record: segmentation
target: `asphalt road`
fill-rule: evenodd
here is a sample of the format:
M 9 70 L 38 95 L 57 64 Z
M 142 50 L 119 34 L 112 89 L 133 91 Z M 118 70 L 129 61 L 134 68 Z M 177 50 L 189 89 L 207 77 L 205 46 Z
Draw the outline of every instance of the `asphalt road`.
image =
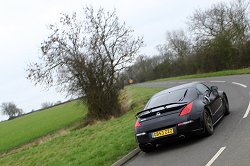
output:
M 176 142 L 173 142 L 157 148 L 154 152 L 148 153 L 141 152 L 125 164 L 127 166 L 211 166 L 250 166 L 250 114 L 247 114 L 250 109 L 250 75 L 234 75 L 236 76 L 214 77 L 202 79 L 193 79 L 181 81 L 172 81 L 156 83 L 143 83 L 135 85 L 137 86 L 147 86 L 154 87 L 162 86 L 167 88 L 186 83 L 196 81 L 203 81 L 210 86 L 215 85 L 219 87 L 219 90 L 225 91 L 228 96 L 231 114 L 223 118 L 215 127 L 214 134 L 209 137 L 194 137 Z

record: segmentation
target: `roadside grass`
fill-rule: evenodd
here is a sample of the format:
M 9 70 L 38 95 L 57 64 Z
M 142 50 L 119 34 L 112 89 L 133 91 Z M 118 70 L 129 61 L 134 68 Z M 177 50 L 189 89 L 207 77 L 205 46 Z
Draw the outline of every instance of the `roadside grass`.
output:
M 36 139 L 46 135 L 54 132 L 60 129 L 71 125 L 76 122 L 81 120 L 87 112 L 85 106 L 81 104 L 77 101 L 72 101 L 74 102 L 67 103 L 53 107 L 48 109 L 23 116 L 9 121 L 1 122 L 0 125 L 0 153 L 5 152 L 19 146 L 30 142 Z
M 137 146 L 135 141 L 134 134 L 135 115 L 138 111 L 142 110 L 146 103 L 153 94 L 163 89 L 164 88 L 148 88 L 131 86 L 126 88 L 126 92 L 131 96 L 131 110 L 119 118 L 113 118 L 108 121 L 98 122 L 97 123 L 78 130 L 72 131 L 69 134 L 55 138 L 49 141 L 39 145 L 36 145 L 22 151 L 12 154 L 8 154 L 0 158 L 0 162 L 2 166 L 7 165 L 51 165 L 55 166 L 68 165 L 87 165 L 89 166 L 110 165 L 132 150 Z
M 187 75 L 175 77 L 164 78 L 150 81 L 147 82 L 159 82 L 166 81 L 177 80 L 188 79 L 197 78 L 214 77 L 223 76 L 232 75 L 249 74 L 250 74 L 250 68 L 242 68 L 244 69 L 230 70 L 226 70 L 215 72 L 206 73 L 198 74 Z

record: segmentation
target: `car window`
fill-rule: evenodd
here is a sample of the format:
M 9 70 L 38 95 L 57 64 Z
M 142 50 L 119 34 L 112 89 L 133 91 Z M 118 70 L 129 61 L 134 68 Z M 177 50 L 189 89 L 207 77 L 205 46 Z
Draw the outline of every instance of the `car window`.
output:
M 199 92 L 203 94 L 209 91 L 209 88 L 203 84 L 197 84 L 196 87 Z
M 198 91 L 194 88 L 191 89 L 190 88 L 186 96 L 186 98 L 187 98 L 191 101 L 197 98 L 199 94 L 198 95 Z
M 186 101 L 186 99 L 191 100 L 195 99 L 196 98 L 198 94 L 197 93 L 194 89 L 179 89 L 181 90 L 177 90 L 165 93 L 161 95 L 152 97 L 150 101 L 148 103 L 144 109 L 147 109 L 162 105 L 173 103 L 177 103 L 179 102 Z
M 183 95 L 184 97 L 184 94 L 186 90 L 187 89 L 180 89 L 182 90 L 178 90 L 170 92 L 165 93 L 158 96 L 156 96 L 152 97 L 148 104 L 147 105 L 147 109 L 150 108 L 166 104 L 178 102 L 182 97 Z

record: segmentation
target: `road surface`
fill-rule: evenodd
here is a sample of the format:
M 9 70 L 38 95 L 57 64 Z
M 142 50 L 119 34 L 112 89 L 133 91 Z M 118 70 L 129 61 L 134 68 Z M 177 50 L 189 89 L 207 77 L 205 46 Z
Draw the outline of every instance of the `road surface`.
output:
M 228 96 L 231 114 L 223 118 L 215 127 L 214 134 L 209 137 L 195 137 L 180 141 L 167 144 L 158 148 L 154 151 L 150 153 L 141 152 L 125 164 L 125 166 L 212 166 L 250 166 L 250 112 L 249 114 L 250 106 L 250 75 L 234 75 L 236 76 L 213 77 L 202 79 L 193 79 L 177 81 L 171 81 L 155 83 L 143 83 L 135 85 L 137 86 L 142 86 L 157 87 L 161 86 L 167 88 L 186 83 L 196 81 L 203 81 L 210 86 L 215 85 L 219 87 L 219 90 L 225 91 Z

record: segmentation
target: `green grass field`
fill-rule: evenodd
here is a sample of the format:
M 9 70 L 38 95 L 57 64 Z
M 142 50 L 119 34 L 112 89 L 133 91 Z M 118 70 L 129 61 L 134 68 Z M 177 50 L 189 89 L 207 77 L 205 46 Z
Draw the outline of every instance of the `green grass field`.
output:
M 8 154 L 1 157 L 0 162 L 2 166 L 7 165 L 51 165 L 55 166 L 64 165 L 89 165 L 87 166 L 96 165 L 96 166 L 103 165 L 110 165 L 137 146 L 134 137 L 134 132 L 135 114 L 142 109 L 150 97 L 155 93 L 161 90 L 163 88 L 151 88 L 131 87 L 127 87 L 128 91 L 132 99 L 132 110 L 118 118 L 114 118 L 108 121 L 102 122 L 74 131 L 64 136 L 55 138 L 43 144 L 31 147 L 22 151 L 12 154 Z
M 75 122 L 80 121 L 86 113 L 84 106 L 76 101 L 72 101 L 74 102 L 67 103 L 45 110 L 37 112 L 18 118 L 9 121 L 1 122 L 0 125 L 0 153 L 9 150 L 13 148 L 32 141 L 38 138 L 70 125 Z
M 250 74 L 250 68 L 243 68 L 245 69 L 231 70 L 226 70 L 215 72 L 205 73 L 199 74 L 187 75 L 175 77 L 164 78 L 151 81 L 148 82 L 159 82 L 166 81 L 177 80 L 188 79 L 197 78 L 214 77 L 222 76 L 233 75 L 246 74 Z

